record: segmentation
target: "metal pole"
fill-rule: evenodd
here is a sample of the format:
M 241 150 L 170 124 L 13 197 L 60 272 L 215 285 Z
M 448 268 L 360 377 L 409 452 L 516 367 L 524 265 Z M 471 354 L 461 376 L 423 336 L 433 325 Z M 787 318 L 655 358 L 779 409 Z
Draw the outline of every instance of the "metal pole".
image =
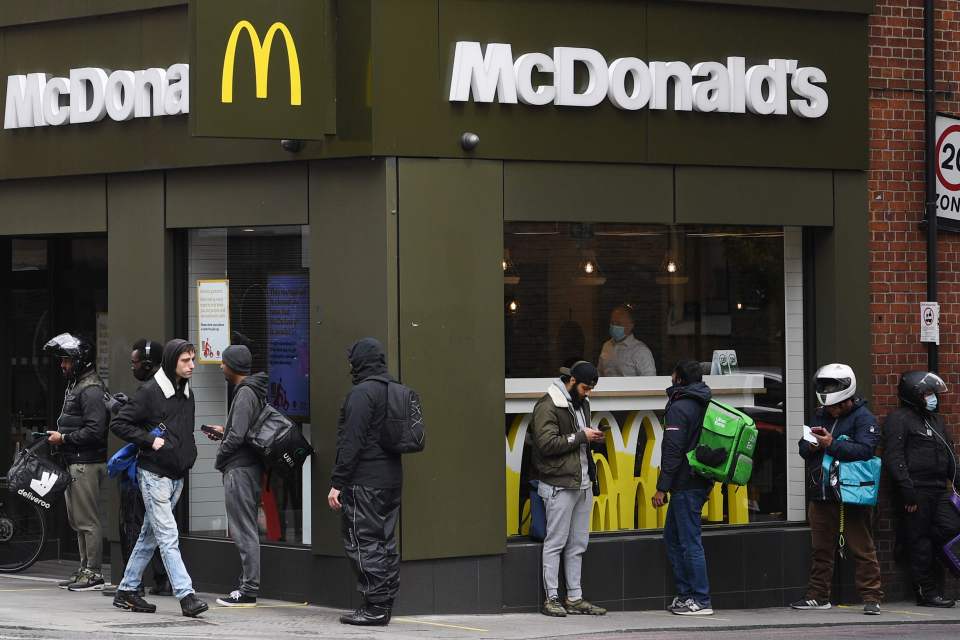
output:
M 934 0 L 924 0 L 924 20 L 925 24 L 924 35 L 924 83 L 926 146 L 926 194 L 925 201 L 927 228 L 927 301 L 937 302 L 938 289 L 937 246 L 938 229 L 936 193 L 936 125 L 935 62 L 934 58 L 935 40 L 935 17 Z M 932 341 L 928 346 L 928 369 L 934 372 L 938 370 L 938 345 Z

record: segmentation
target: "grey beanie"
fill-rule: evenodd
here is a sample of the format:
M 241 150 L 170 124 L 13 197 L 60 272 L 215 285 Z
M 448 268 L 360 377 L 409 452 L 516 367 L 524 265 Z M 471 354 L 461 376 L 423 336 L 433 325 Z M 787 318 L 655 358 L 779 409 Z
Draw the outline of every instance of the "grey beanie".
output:
M 230 345 L 223 352 L 222 359 L 224 364 L 237 374 L 246 375 L 250 374 L 252 365 L 252 355 L 248 347 L 241 345 Z

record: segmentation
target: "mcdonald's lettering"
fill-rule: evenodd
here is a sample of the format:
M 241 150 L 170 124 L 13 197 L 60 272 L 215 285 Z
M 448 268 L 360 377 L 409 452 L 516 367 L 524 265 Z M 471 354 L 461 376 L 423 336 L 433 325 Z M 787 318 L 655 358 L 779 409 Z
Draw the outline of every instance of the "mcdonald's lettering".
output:
M 268 99 L 268 74 L 270 62 L 270 54 L 274 38 L 279 31 L 283 36 L 287 52 L 290 82 L 290 105 L 301 106 L 302 102 L 300 65 L 295 43 L 290 31 L 283 22 L 275 22 L 268 28 L 262 43 L 254 26 L 248 20 L 241 20 L 234 27 L 228 39 L 225 52 L 222 72 L 221 103 L 233 103 L 233 86 L 236 49 L 241 32 L 246 32 L 249 37 L 252 49 L 256 87 L 256 98 L 261 99 Z

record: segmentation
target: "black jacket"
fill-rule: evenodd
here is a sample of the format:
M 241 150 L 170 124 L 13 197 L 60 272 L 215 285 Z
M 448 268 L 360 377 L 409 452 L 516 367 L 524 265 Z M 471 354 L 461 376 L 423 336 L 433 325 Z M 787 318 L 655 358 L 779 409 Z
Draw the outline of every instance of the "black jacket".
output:
M 63 437 L 63 444 L 57 447 L 66 464 L 103 463 L 107 461 L 107 431 L 109 419 L 104 398 L 104 386 L 95 369 L 91 369 L 69 384 L 65 392 L 61 414 L 57 421 L 57 429 Z
M 840 461 L 853 461 L 868 460 L 873 457 L 880 438 L 880 431 L 876 418 L 869 410 L 864 400 L 857 397 L 850 412 L 838 418 L 832 418 L 822 407 L 815 412 L 810 427 L 822 426 L 833 435 L 834 441 L 825 451 Z M 806 462 L 806 471 L 810 499 L 821 501 L 839 501 L 835 491 L 828 491 L 823 478 L 822 466 L 824 451 L 814 447 L 802 438 L 799 442 L 799 452 Z M 846 435 L 850 440 L 838 440 L 841 435 Z
M 711 489 L 713 482 L 692 472 L 686 454 L 695 448 L 701 431 L 705 412 L 712 395 L 710 388 L 703 381 L 687 385 L 675 385 L 665 390 L 669 398 L 666 407 L 660 471 L 657 483 L 657 490 L 665 492 L 694 489 Z
M 906 407 L 901 407 L 890 413 L 884 424 L 884 465 L 896 483 L 905 504 L 917 504 L 916 489 L 937 489 L 946 490 L 948 482 L 954 481 L 957 470 L 951 454 L 953 444 L 945 428 L 943 417 L 937 414 Z
M 214 467 L 222 472 L 241 467 L 262 467 L 263 463 L 260 457 L 246 442 L 247 432 L 258 418 L 266 402 L 269 379 L 268 374 L 260 372 L 246 377 L 237 385 L 224 427 L 224 436 L 219 447 Z
M 380 435 L 386 416 L 386 383 L 368 379 L 374 376 L 389 376 L 383 349 L 379 342 L 371 338 L 366 338 L 355 343 L 349 350 L 349 357 L 354 386 L 347 396 L 341 409 L 338 424 L 336 461 L 331 479 L 332 487 L 340 490 L 351 485 L 387 489 L 400 487 L 402 483 L 402 465 L 400 455 L 386 451 L 380 446 Z
M 182 479 L 194 464 L 197 457 L 197 449 L 194 437 L 194 399 L 188 383 L 184 380 L 178 380 L 175 373 L 177 360 L 187 345 L 186 341 L 177 339 L 169 341 L 164 349 L 162 368 L 133 395 L 111 422 L 111 431 L 123 440 L 137 444 L 140 448 L 139 467 L 171 479 Z M 152 449 L 154 438 L 149 432 L 160 424 L 166 428 L 164 445 L 158 452 Z

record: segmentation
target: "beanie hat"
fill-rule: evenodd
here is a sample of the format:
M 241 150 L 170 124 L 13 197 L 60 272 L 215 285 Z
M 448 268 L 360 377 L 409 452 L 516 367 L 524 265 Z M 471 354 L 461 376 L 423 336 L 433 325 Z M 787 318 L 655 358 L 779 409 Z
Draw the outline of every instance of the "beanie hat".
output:
M 248 347 L 241 345 L 231 345 L 223 351 L 222 359 L 224 364 L 237 374 L 246 375 L 250 374 L 252 365 L 252 355 Z

